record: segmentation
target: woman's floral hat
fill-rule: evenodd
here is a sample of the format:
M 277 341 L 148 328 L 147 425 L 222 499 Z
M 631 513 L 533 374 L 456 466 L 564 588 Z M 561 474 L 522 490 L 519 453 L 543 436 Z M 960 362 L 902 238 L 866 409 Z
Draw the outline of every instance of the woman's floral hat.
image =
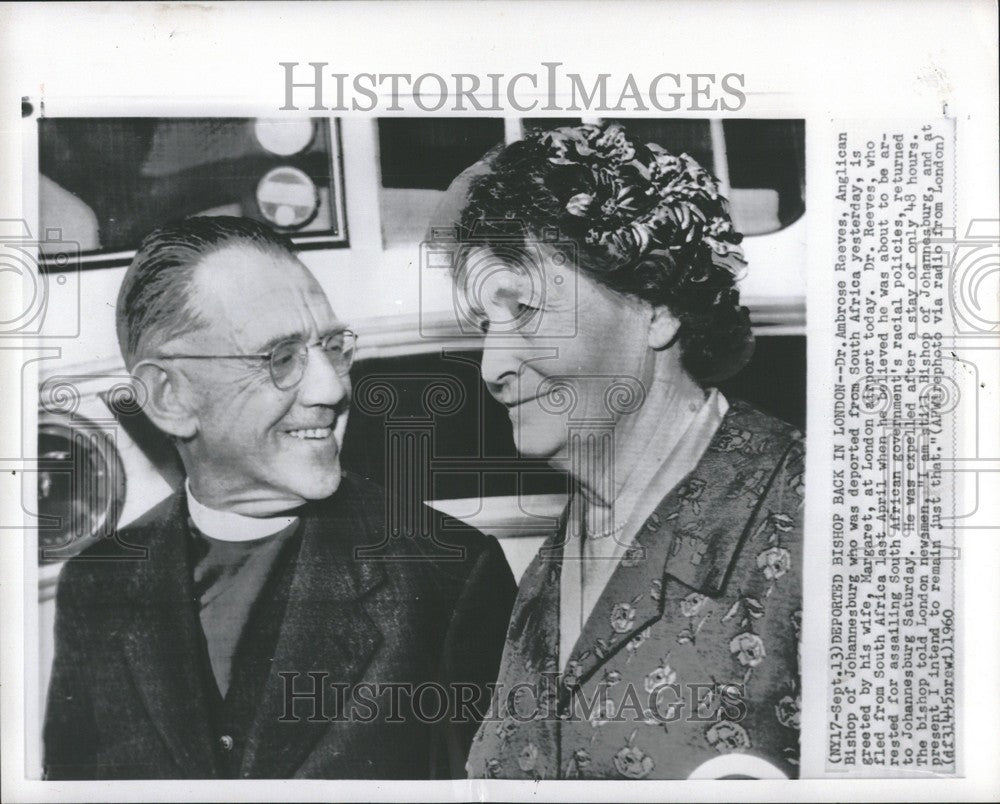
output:
M 565 213 L 579 226 L 585 227 L 584 242 L 591 246 L 605 248 L 618 264 L 634 262 L 658 250 L 679 252 L 703 243 L 710 249 L 713 263 L 739 278 L 746 263 L 740 244 L 743 236 L 734 230 L 726 199 L 720 194 L 717 180 L 686 153 L 676 156 L 654 143 L 640 144 L 631 142 L 621 125 L 615 123 L 561 128 L 533 135 L 548 152 L 548 160 L 554 165 L 575 167 L 572 194 L 565 201 Z
M 517 247 L 567 238 L 576 246 L 577 267 L 613 291 L 668 307 L 682 324 L 677 331 L 684 368 L 700 382 L 711 385 L 734 375 L 751 359 L 753 340 L 748 309 L 741 305 L 737 285 L 745 267 L 741 233 L 734 230 L 726 198 L 720 194 L 717 180 L 686 153 L 676 156 L 654 143 L 639 144 L 631 140 L 622 125 L 613 122 L 529 132 L 523 140 L 495 147 L 459 175 L 448 188 L 429 224 L 428 241 L 444 238 L 470 245 Z M 464 261 L 456 258 L 450 267 L 457 276 Z

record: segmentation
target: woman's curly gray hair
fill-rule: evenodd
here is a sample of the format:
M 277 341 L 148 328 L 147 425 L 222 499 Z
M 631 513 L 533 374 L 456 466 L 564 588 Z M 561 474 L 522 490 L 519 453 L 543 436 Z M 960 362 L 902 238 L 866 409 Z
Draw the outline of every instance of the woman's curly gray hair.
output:
M 474 170 L 458 225 L 463 239 L 486 245 L 512 246 L 511 231 L 523 232 L 519 246 L 552 230 L 576 244 L 580 270 L 609 288 L 669 308 L 681 323 L 678 337 L 684 368 L 701 383 L 711 385 L 734 375 L 748 362 L 754 346 L 747 308 L 741 306 L 736 283 L 745 264 L 740 243 L 743 236 L 733 229 L 726 199 L 720 195 L 716 179 L 686 154 L 675 156 L 657 145 L 633 143 L 620 123 L 578 126 L 533 133 L 523 140 L 490 152 Z

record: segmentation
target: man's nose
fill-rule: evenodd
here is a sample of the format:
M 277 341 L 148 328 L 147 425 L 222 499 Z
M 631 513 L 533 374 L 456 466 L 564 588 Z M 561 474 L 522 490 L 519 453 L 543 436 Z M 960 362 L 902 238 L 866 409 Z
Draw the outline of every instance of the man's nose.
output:
M 350 380 L 349 375 L 339 373 L 325 356 L 319 346 L 312 346 L 309 351 L 303 377 L 298 389 L 299 401 L 304 405 L 315 405 L 336 406 L 346 398 L 350 391 Z

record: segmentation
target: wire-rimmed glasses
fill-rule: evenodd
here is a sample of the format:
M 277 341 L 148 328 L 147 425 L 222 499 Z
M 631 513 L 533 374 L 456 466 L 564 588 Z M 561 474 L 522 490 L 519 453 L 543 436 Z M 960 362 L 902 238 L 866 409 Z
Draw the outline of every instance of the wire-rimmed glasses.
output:
M 341 331 L 329 334 L 314 342 L 307 342 L 299 338 L 290 338 L 275 345 L 270 351 L 263 353 L 214 355 L 178 354 L 162 355 L 157 358 L 162 360 L 181 359 L 207 360 L 213 359 L 267 360 L 272 383 L 280 390 L 292 390 L 303 380 L 308 362 L 310 350 L 318 346 L 339 376 L 347 376 L 355 356 L 357 336 L 352 330 L 346 329 Z

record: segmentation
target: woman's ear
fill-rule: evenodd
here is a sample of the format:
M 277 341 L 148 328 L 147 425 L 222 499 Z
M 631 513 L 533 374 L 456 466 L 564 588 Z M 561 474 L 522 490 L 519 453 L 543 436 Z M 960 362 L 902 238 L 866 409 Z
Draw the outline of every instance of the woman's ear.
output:
M 191 407 L 188 392 L 187 383 L 181 375 L 154 360 L 146 360 L 133 367 L 132 374 L 138 399 L 143 403 L 143 411 L 158 429 L 179 439 L 189 439 L 199 431 L 197 417 Z
M 651 315 L 648 333 L 648 345 L 655 350 L 662 350 L 671 345 L 680 327 L 680 322 L 665 305 L 657 305 L 651 307 Z

